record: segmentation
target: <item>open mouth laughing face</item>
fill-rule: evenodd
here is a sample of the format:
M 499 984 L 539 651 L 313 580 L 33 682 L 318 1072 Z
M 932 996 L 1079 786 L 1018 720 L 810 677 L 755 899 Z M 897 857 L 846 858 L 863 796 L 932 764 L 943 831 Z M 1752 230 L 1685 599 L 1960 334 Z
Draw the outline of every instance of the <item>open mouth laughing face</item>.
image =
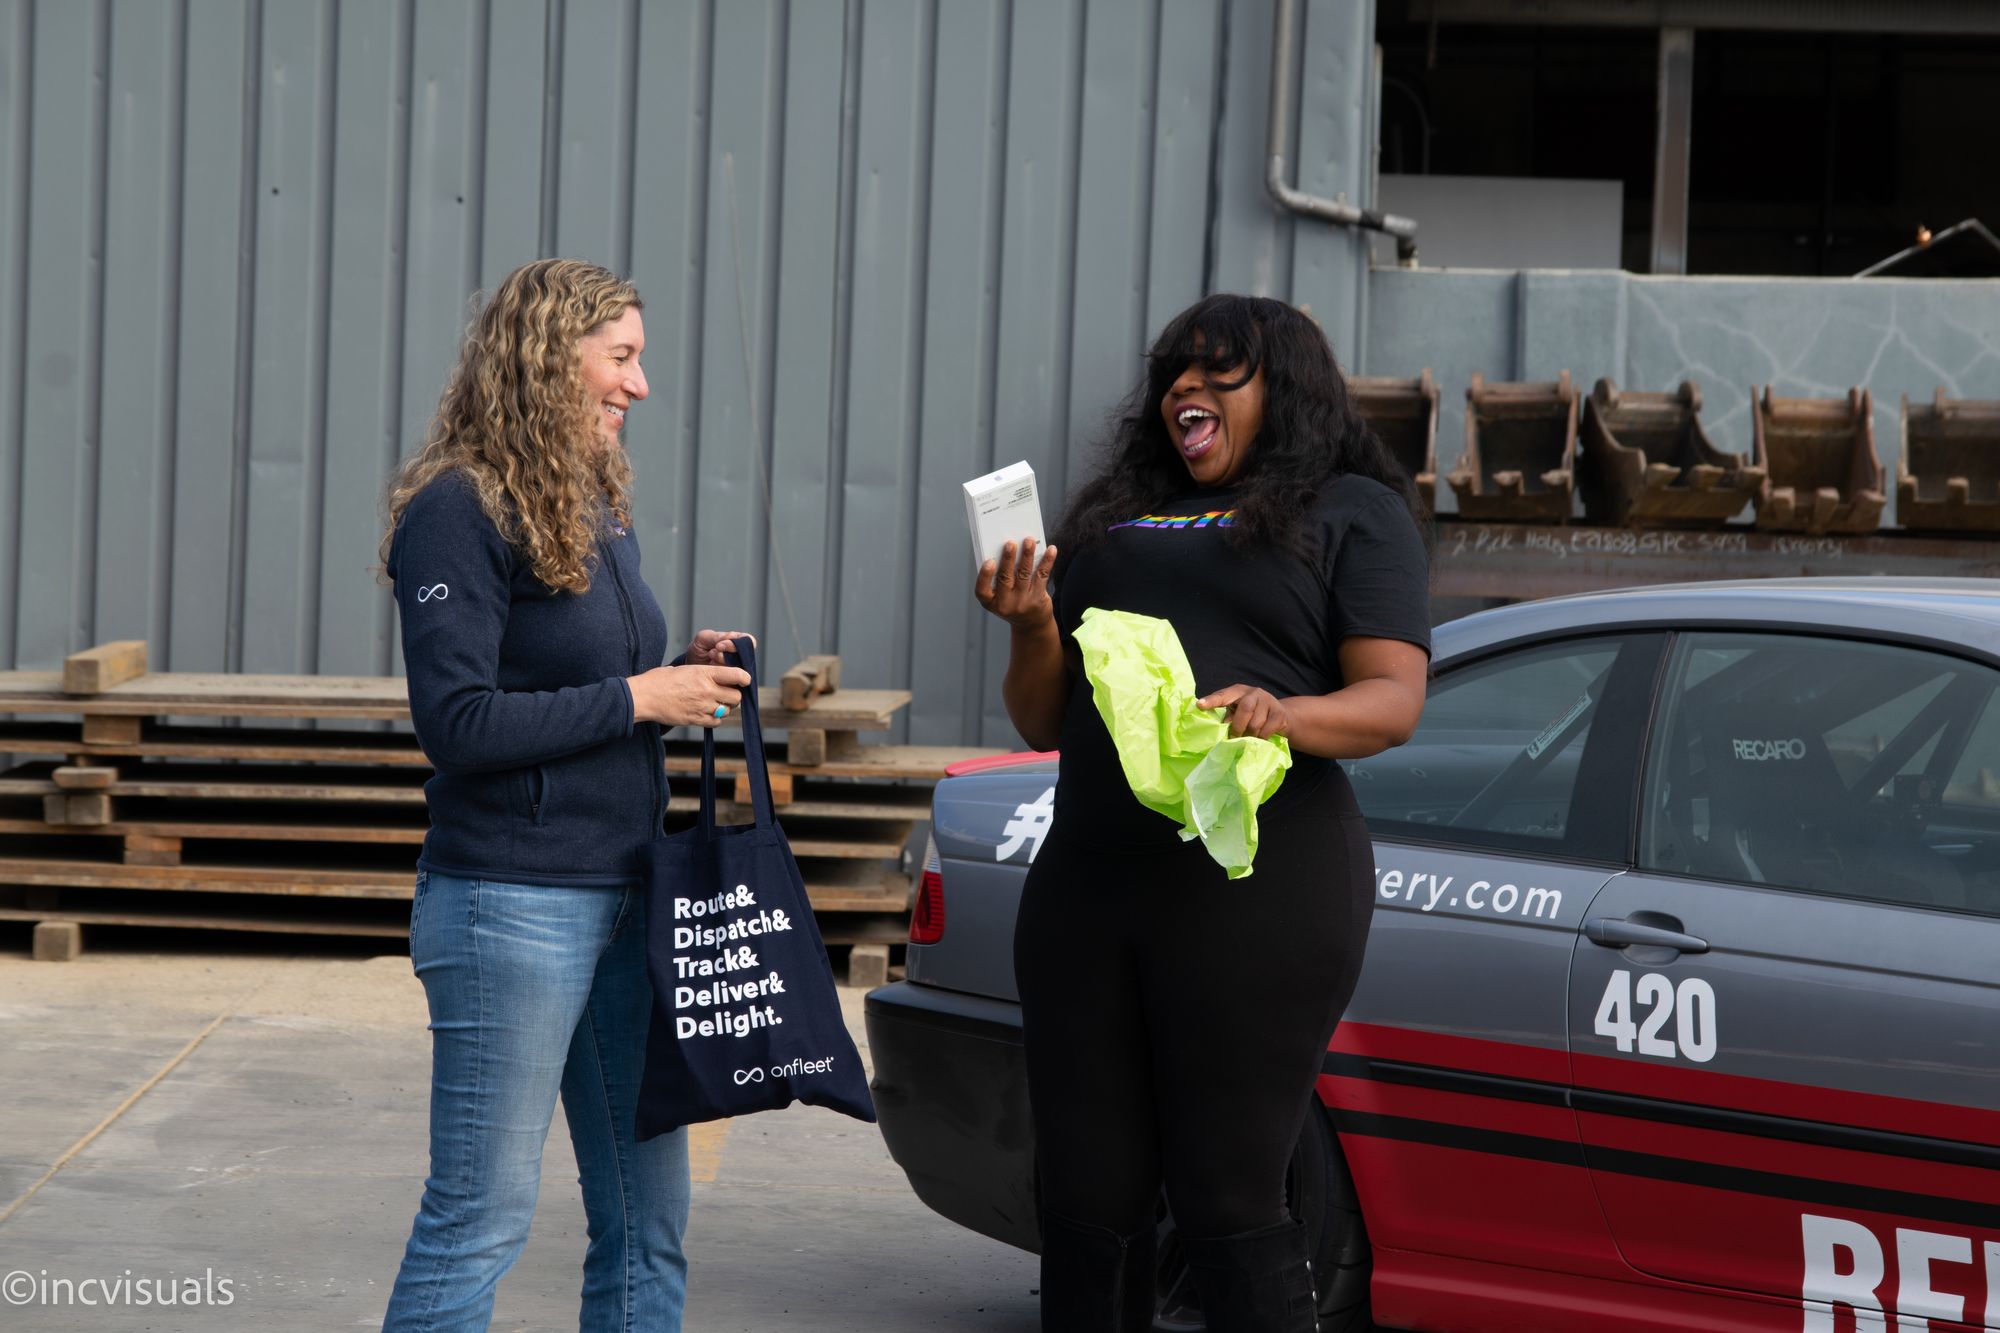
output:
M 1239 476 L 1263 423 L 1266 381 L 1262 369 L 1238 384 L 1236 375 L 1212 377 L 1197 364 L 1190 364 L 1177 376 L 1162 399 L 1160 409 L 1170 438 L 1197 485 L 1207 488 L 1225 485 Z

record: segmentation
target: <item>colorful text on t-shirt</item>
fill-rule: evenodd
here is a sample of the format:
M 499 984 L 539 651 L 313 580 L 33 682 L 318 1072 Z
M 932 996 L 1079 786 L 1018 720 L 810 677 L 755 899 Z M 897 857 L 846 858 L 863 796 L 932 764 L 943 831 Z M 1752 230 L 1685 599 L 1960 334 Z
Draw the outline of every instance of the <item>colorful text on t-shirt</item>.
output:
M 1222 511 L 1210 511 L 1201 514 L 1173 516 L 1149 515 L 1112 525 L 1109 530 L 1131 527 L 1180 529 L 1213 527 L 1226 528 L 1234 525 L 1237 510 L 1230 509 Z

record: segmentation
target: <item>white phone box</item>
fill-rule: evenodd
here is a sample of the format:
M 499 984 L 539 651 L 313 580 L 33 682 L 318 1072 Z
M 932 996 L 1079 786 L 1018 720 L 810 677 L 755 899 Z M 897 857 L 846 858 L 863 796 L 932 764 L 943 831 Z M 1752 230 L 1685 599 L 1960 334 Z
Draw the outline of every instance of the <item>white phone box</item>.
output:
M 976 568 L 989 559 L 999 560 L 1004 542 L 1033 537 L 1039 546 L 1045 545 L 1044 529 L 1033 470 L 1025 460 L 963 484 Z

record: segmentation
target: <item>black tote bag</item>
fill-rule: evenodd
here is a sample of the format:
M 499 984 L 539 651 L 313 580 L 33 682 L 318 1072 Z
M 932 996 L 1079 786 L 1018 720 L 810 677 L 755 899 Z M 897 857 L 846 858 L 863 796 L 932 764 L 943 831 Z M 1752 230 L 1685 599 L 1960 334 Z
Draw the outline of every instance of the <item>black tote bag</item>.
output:
M 647 962 L 654 995 L 635 1130 L 642 1140 L 684 1125 L 788 1106 L 794 1100 L 826 1106 L 872 1123 L 876 1117 L 856 1048 L 844 1025 L 829 963 L 796 861 L 774 816 L 754 682 L 745 692 L 740 718 L 756 823 L 749 825 L 716 824 L 715 730 L 704 732 L 700 814 L 695 828 L 656 839 L 640 851 L 647 900 Z M 737 639 L 740 665 L 756 678 L 755 651 L 746 639 Z

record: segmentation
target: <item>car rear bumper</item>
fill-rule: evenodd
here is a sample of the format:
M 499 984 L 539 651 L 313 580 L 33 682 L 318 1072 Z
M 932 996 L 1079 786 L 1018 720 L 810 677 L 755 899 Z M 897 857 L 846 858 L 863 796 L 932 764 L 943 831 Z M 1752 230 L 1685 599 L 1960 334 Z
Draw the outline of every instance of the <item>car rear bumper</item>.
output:
M 871 1085 L 884 1141 L 920 1199 L 943 1217 L 990 1237 L 1033 1252 L 1039 1248 L 1034 1191 L 1034 1151 L 1018 1005 L 902 981 L 870 991 L 865 1002 L 865 1023 L 875 1074 Z

